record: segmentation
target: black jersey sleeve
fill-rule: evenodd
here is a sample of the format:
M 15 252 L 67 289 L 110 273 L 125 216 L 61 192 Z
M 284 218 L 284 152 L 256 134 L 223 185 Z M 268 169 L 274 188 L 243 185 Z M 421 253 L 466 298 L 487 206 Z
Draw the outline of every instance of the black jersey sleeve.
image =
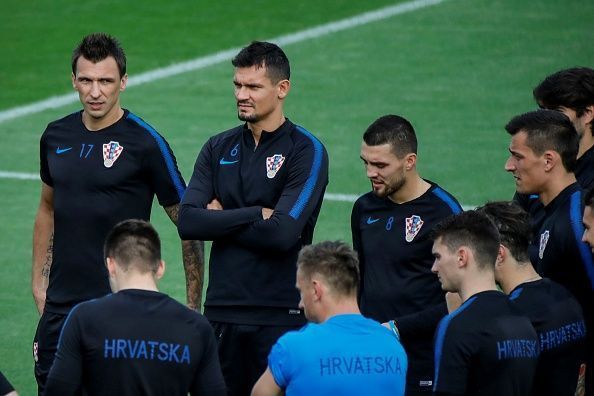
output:
M 81 386 L 82 380 L 82 372 L 83 360 L 81 344 L 81 333 L 75 307 L 71 312 L 66 320 L 59 339 L 58 349 L 51 369 L 48 375 L 46 395 L 73 395 L 77 393 Z
M 360 278 L 358 294 L 359 300 L 363 292 L 364 279 L 363 281 L 365 263 L 364 262 L 364 256 L 362 253 L 362 247 L 359 218 L 360 219 L 359 201 L 356 201 L 353 207 L 351 215 L 351 229 L 353 249 L 354 249 L 358 256 L 359 262 L 359 268 Z
M 444 318 L 440 324 L 436 335 L 435 352 L 435 367 L 434 390 L 435 394 L 441 394 L 464 395 L 466 392 L 466 388 L 470 355 L 473 348 L 466 344 L 468 336 L 460 333 L 459 329 L 447 325 L 448 321 Z
M 219 360 L 216 341 L 212 327 L 208 325 L 204 327 L 201 338 L 205 343 L 204 352 L 198 370 L 198 374 L 193 383 L 190 393 L 192 395 L 222 396 L 226 395 L 226 387 L 222 373 Z
M 447 304 L 445 302 L 427 308 L 421 311 L 395 318 L 396 324 L 402 340 L 405 344 L 412 340 L 429 338 L 433 336 L 441 319 L 448 314 Z
M 212 240 L 227 236 L 240 230 L 250 223 L 262 218 L 261 212 L 262 208 L 257 206 L 222 210 L 209 210 L 205 208 L 215 197 L 215 193 L 213 181 L 213 171 L 211 166 L 212 152 L 212 138 L 203 147 L 196 161 L 190 182 L 182 200 L 179 216 L 178 231 L 182 239 L 191 240 L 197 239 L 202 240 Z
M 47 136 L 45 132 L 41 137 L 40 142 L 40 177 L 43 182 L 49 186 L 53 187 L 53 183 L 49 169 L 47 157 Z
M 328 180 L 328 157 L 325 148 L 317 139 L 310 135 L 311 139 L 301 146 L 297 146 L 295 154 L 291 160 L 289 174 L 286 184 L 270 218 L 265 220 L 261 219 L 250 224 L 234 236 L 235 241 L 251 249 L 265 249 L 279 251 L 285 251 L 294 247 L 300 238 L 304 228 L 314 212 L 319 209 Z

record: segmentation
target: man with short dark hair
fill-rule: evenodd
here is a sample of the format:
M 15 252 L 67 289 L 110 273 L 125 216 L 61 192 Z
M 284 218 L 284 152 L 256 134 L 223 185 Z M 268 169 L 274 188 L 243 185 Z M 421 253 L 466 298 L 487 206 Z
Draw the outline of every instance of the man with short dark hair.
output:
M 406 355 L 397 335 L 374 321 L 363 317 L 358 309 L 357 294 L 359 279 L 358 259 L 355 252 L 343 242 L 326 242 L 304 247 L 300 252 L 297 264 L 296 286 L 301 296 L 300 306 L 311 323 L 298 332 L 290 332 L 281 337 L 272 349 L 268 358 L 268 368 L 255 385 L 252 392 L 253 396 L 298 395 L 358 395 L 367 394 L 376 396 L 404 395 L 407 361 Z
M 413 126 L 405 118 L 395 115 L 385 115 L 373 122 L 364 133 L 361 148 L 361 158 L 371 183 L 372 191 L 360 197 L 353 206 L 351 221 L 353 247 L 358 252 L 361 269 L 360 304 L 363 315 L 383 323 L 388 321 L 400 331 L 401 339 L 408 353 L 407 395 L 425 394 L 431 391 L 433 376 L 433 335 L 438 322 L 447 312 L 443 293 L 436 278 L 431 272 L 432 261 L 430 231 L 440 221 L 451 214 L 463 211 L 458 202 L 447 192 L 437 185 L 421 178 L 417 171 L 417 139 Z
M 179 234 L 182 238 L 212 240 L 209 281 L 205 305 L 205 314 L 211 322 L 217 335 L 223 372 L 231 395 L 247 395 L 266 367 L 266 359 L 271 347 L 282 334 L 305 324 L 305 318 L 298 307 L 299 296 L 295 289 L 295 264 L 300 247 L 311 243 L 315 226 L 328 180 L 328 156 L 322 143 L 309 132 L 284 117 L 283 106 L 291 87 L 289 62 L 282 49 L 272 43 L 254 42 L 241 50 L 233 60 L 235 93 L 238 118 L 246 123 L 210 138 L 200 151 L 180 212 Z
M 537 194 L 544 208 L 542 217 L 533 222 L 533 238 L 530 248 L 530 260 L 539 274 L 561 284 L 569 290 L 581 305 L 586 323 L 587 335 L 587 350 L 594 351 L 594 264 L 591 253 L 585 243 L 581 241 L 584 230 L 581 217 L 583 211 L 582 192 L 576 181 L 573 171 L 576 161 L 579 137 L 569 118 L 560 112 L 548 110 L 538 110 L 514 117 L 506 126 L 506 130 L 512 136 L 509 148 L 510 156 L 504 168 L 514 175 L 517 192 L 527 194 Z M 586 383 L 587 392 L 591 393 L 591 378 L 587 378 Z M 594 353 L 589 353 L 587 373 L 592 372 L 589 368 Z
M 432 270 L 438 277 L 444 291 L 456 292 L 461 296 L 462 306 L 441 320 L 435 338 L 435 381 L 433 389 L 435 395 L 498 395 L 517 396 L 530 394 L 539 351 L 537 336 L 528 318 L 514 313 L 505 295 L 497 290 L 494 275 L 494 267 L 500 244 L 499 234 L 493 223 L 484 215 L 473 211 L 467 211 L 442 221 L 433 231 L 434 242 L 432 250 L 435 260 Z
M 165 273 L 165 264 L 161 257 L 161 243 L 157 232 L 148 222 L 140 220 L 126 220 L 116 225 L 106 238 L 104 252 L 111 287 L 114 293 L 105 297 L 78 304 L 69 314 L 61 334 L 55 361 L 48 376 L 46 395 L 73 395 L 81 393 L 87 395 L 188 395 L 225 395 L 226 390 L 217 355 L 216 341 L 211 327 L 204 317 L 157 290 L 157 282 Z
M 120 94 L 127 86 L 126 55 L 116 38 L 103 33 L 87 35 L 72 53 L 72 85 L 79 95 L 83 110 L 69 115 L 48 125 L 40 140 L 40 174 L 42 182 L 41 198 L 34 226 L 33 246 L 32 291 L 41 318 L 34 338 L 33 351 L 36 379 L 41 393 L 56 350 L 59 334 L 68 313 L 79 302 L 103 296 L 110 292 L 107 273 L 103 261 L 103 243 L 108 232 L 116 223 L 129 218 L 149 219 L 155 194 L 173 222 L 177 222 L 179 203 L 184 193 L 185 183 L 177 167 L 174 155 L 164 138 L 143 120 L 120 105 Z M 184 241 L 182 250 L 186 279 L 188 305 L 197 310 L 200 306 L 203 271 L 203 256 L 201 244 Z
M 579 304 L 566 288 L 546 278 L 542 278 L 534 269 L 529 259 L 528 248 L 531 238 L 529 215 L 514 202 L 490 202 L 476 210 L 485 214 L 495 223 L 500 233 L 501 243 L 495 266 L 495 279 L 509 299 L 513 307 L 530 319 L 539 337 L 540 354 L 531 395 L 548 396 L 583 394 L 586 368 L 585 358 L 586 344 L 586 329 L 582 310 Z

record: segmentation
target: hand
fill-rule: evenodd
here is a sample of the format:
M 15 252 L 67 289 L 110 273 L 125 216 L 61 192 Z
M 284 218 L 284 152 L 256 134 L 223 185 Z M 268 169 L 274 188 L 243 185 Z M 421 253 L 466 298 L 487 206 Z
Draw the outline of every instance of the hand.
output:
M 267 208 L 262 208 L 262 216 L 264 220 L 266 220 L 270 218 L 273 215 L 274 211 L 273 209 Z
M 43 314 L 45 304 L 46 296 L 46 291 L 44 290 L 34 288 L 33 290 L 33 294 L 34 300 L 40 316 Z
M 220 202 L 215 198 L 208 204 L 207 203 L 206 209 L 211 210 L 223 210 L 223 208 Z

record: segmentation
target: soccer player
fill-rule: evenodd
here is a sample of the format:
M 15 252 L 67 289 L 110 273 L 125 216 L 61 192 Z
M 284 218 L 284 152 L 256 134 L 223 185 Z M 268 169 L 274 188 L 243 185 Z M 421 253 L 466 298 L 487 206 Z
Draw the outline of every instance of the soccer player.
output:
M 592 127 L 594 116 L 594 70 L 586 67 L 577 67 L 559 71 L 545 78 L 533 91 L 534 98 L 541 108 L 560 111 L 570 118 L 579 136 L 579 144 L 576 165 L 574 171 L 578 184 L 585 189 L 594 185 L 594 131 Z M 537 195 L 515 194 L 514 199 L 526 210 L 531 214 L 534 222 L 538 222 L 544 211 Z
M 447 312 L 443 293 L 437 280 L 431 272 L 432 261 L 430 231 L 439 221 L 462 210 L 457 201 L 448 193 L 436 184 L 421 178 L 417 171 L 417 139 L 412 125 L 405 119 L 396 115 L 386 115 L 373 122 L 364 133 L 361 149 L 361 157 L 373 190 L 359 198 L 354 205 L 351 218 L 353 245 L 359 256 L 361 273 L 360 302 L 363 315 L 383 323 L 394 319 L 401 335 L 403 344 L 408 352 L 409 364 L 406 395 L 423 394 L 431 390 L 433 378 L 433 335 L 438 322 Z M 422 318 L 411 319 L 420 314 Z
M 359 279 L 358 259 L 355 252 L 344 243 L 328 241 L 305 247 L 300 252 L 297 265 L 296 286 L 301 296 L 300 306 L 311 323 L 301 330 L 283 335 L 273 347 L 268 359 L 268 367 L 251 391 L 253 396 L 294 395 L 368 395 L 380 396 L 404 395 L 407 359 L 396 333 L 385 328 L 375 321 L 363 317 L 358 309 L 357 294 Z
M 495 265 L 495 279 L 502 289 L 509 297 L 513 307 L 529 318 L 537 332 L 540 344 L 540 354 L 531 395 L 548 396 L 583 394 L 586 368 L 585 360 L 586 344 L 586 329 L 581 307 L 567 289 L 557 283 L 542 277 L 535 271 L 529 259 L 528 248 L 531 238 L 531 232 L 528 214 L 513 202 L 491 202 L 476 210 L 485 214 L 495 223 L 501 238 L 501 244 Z
M 205 304 L 205 314 L 213 326 L 219 342 L 219 351 L 223 372 L 231 395 L 247 395 L 266 367 L 266 359 L 271 347 L 282 334 L 305 324 L 305 318 L 298 306 L 299 296 L 295 288 L 295 267 L 298 253 L 302 246 L 310 244 L 328 180 L 328 160 L 325 148 L 310 132 L 286 118 L 283 111 L 284 102 L 290 90 L 290 64 L 284 52 L 275 43 L 253 42 L 240 51 L 233 60 L 235 93 L 238 116 L 243 124 L 212 137 L 206 142 L 197 158 L 194 171 L 180 209 L 179 234 L 185 239 L 213 240 L 210 257 L 209 282 Z
M 217 354 L 216 341 L 211 326 L 203 316 L 158 291 L 157 282 L 165 273 L 165 264 L 161 258 L 161 246 L 158 234 L 148 222 L 141 220 L 126 220 L 116 225 L 108 235 L 105 244 L 105 261 L 113 294 L 79 304 L 71 310 L 62 331 L 55 361 L 48 376 L 45 395 L 188 395 L 226 395 L 226 390 Z
M 581 305 L 586 323 L 587 335 L 587 351 L 594 351 L 594 265 L 591 252 L 586 244 L 581 241 L 584 231 L 581 218 L 584 211 L 582 200 L 582 192 L 576 181 L 573 171 L 575 164 L 579 137 L 568 117 L 557 111 L 545 110 L 538 110 L 514 117 L 506 126 L 507 132 L 512 136 L 509 148 L 510 156 L 504 168 L 513 174 L 518 192 L 526 194 L 537 194 L 544 208 L 544 216 L 537 224 L 533 224 L 533 238 L 530 251 L 530 260 L 539 274 L 559 283 L 567 288 Z M 591 372 L 594 357 L 594 353 L 588 352 L 587 373 Z M 591 379 L 586 378 L 586 390 L 591 393 Z
M 120 106 L 119 95 L 125 89 L 127 81 L 125 54 L 117 39 L 102 33 L 95 33 L 85 37 L 75 49 L 72 58 L 72 83 L 79 96 L 84 109 L 49 124 L 41 137 L 40 152 L 41 199 L 34 226 L 33 247 L 32 292 L 41 317 L 34 340 L 33 349 L 36 379 L 41 393 L 56 350 L 59 334 L 68 313 L 76 303 L 102 296 L 110 292 L 107 272 L 103 263 L 103 243 L 109 230 L 120 221 L 130 218 L 149 219 L 155 194 L 173 222 L 177 222 L 179 203 L 185 189 L 185 184 L 177 167 L 175 158 L 165 139 L 141 118 Z M 183 242 L 183 256 L 187 282 L 188 305 L 195 309 L 200 307 L 203 267 L 202 246 L 198 243 Z
M 494 268 L 500 244 L 499 234 L 493 223 L 484 215 L 473 211 L 467 211 L 444 220 L 433 231 L 434 242 L 432 250 L 435 260 L 432 270 L 438 277 L 444 291 L 457 292 L 461 298 L 463 305 L 440 321 L 435 338 L 435 380 L 433 389 L 435 395 L 494 395 L 518 396 L 530 394 L 539 351 L 538 338 L 528 318 L 515 314 L 506 296 L 497 290 L 494 275 Z

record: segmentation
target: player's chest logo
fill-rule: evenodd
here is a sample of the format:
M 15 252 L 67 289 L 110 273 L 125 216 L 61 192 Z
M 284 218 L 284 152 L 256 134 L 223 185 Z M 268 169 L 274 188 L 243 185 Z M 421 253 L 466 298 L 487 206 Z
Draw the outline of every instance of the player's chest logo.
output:
M 405 240 L 408 242 L 412 242 L 420 230 L 424 223 L 420 216 L 416 215 L 412 215 L 412 216 L 405 219 Z
M 115 162 L 119 157 L 123 151 L 124 147 L 119 144 L 119 142 L 110 141 L 109 143 L 103 145 L 103 153 L 104 167 L 111 168 Z
M 266 165 L 267 177 L 271 179 L 275 177 L 277 173 L 280 169 L 284 162 L 285 158 L 282 154 L 275 154 L 271 157 L 267 157 L 266 160 Z
M 543 259 L 544 251 L 546 247 L 549 237 L 550 234 L 548 230 L 545 231 L 545 232 L 540 235 L 539 252 L 539 258 L 542 259 Z

